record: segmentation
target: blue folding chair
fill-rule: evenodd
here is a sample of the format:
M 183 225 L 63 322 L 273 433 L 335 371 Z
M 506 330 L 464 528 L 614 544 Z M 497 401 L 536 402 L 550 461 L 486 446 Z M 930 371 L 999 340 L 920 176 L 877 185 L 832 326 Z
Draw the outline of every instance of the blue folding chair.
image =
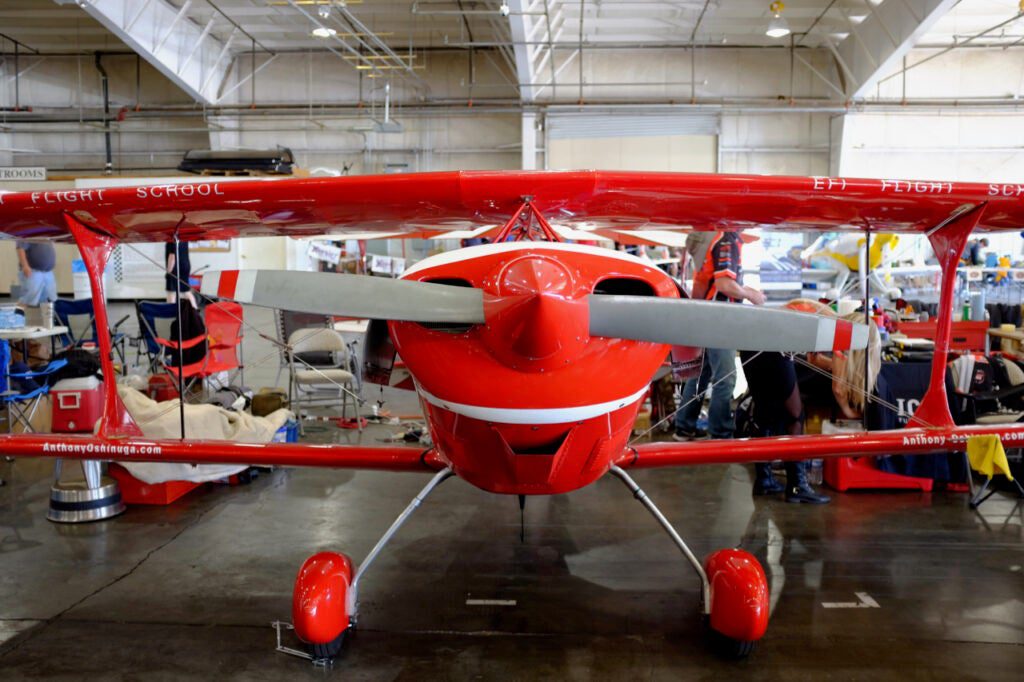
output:
M 79 348 L 86 344 L 98 345 L 98 338 L 94 308 L 91 299 L 78 299 L 74 300 L 58 299 L 54 304 L 54 314 L 60 326 L 67 327 L 68 333 L 57 337 L 57 341 L 63 349 Z M 110 331 L 113 348 L 117 354 L 122 366 L 122 372 L 126 371 L 125 358 L 125 346 L 127 339 L 127 335 L 116 330 L 131 316 L 126 315 L 115 323 Z
M 67 361 L 62 359 L 51 361 L 43 370 L 10 372 L 10 351 L 7 341 L 0 341 L 0 399 L 5 409 L 8 434 L 13 432 L 15 424 L 20 424 L 24 433 L 33 432 L 31 423 L 43 399 L 49 392 L 48 378 L 67 365 Z

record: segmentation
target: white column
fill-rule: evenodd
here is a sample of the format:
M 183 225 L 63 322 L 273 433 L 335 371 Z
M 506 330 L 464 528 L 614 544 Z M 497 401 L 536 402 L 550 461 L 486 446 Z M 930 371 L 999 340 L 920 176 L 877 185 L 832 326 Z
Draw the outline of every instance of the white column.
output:
M 521 149 L 522 155 L 521 166 L 523 170 L 533 170 L 537 169 L 537 129 L 536 122 L 537 116 L 535 112 L 523 112 L 521 116 Z

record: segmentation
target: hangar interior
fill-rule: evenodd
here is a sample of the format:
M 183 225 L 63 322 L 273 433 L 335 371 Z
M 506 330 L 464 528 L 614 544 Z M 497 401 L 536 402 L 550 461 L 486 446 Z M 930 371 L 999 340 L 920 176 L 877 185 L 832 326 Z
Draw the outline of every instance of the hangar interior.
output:
M 95 354 L 96 344 L 48 333 L 30 340 L 17 328 L 53 327 L 48 306 L 31 305 L 20 323 L 10 317 L 24 292 L 20 223 L 4 207 L 92 202 L 102 188 L 135 188 L 137 199 L 204 201 L 254 179 L 271 183 L 458 171 L 622 171 L 804 177 L 829 192 L 844 178 L 880 179 L 897 207 L 934 187 L 975 182 L 992 201 L 1024 200 L 1024 2 L 1013 0 L 342 0 L 5 0 L 0 11 L 0 339 L 10 339 L 2 359 L 40 368 L 67 348 Z M 701 584 L 668 536 L 612 475 L 559 495 L 497 495 L 458 479 L 438 489 L 383 550 L 361 591 L 358 635 L 349 637 L 327 672 L 365 679 L 685 679 L 737 674 L 760 679 L 1017 678 L 1024 655 L 1024 506 L 1009 476 L 990 476 L 996 494 L 975 506 L 981 477 L 958 454 L 928 455 L 930 469 L 895 452 L 884 470 L 919 482 L 901 486 L 872 474 L 856 486 L 819 458 L 803 471 L 830 504 L 786 504 L 784 495 L 752 495 L 759 471 L 746 462 L 638 471 L 633 476 L 700 558 L 721 547 L 739 547 L 757 557 L 767 577 L 770 625 L 753 653 L 737 662 L 712 650 L 701 617 Z M 2 678 L 276 678 L 325 672 L 281 648 L 307 653 L 293 631 L 269 626 L 291 621 L 295 572 L 316 551 L 343 552 L 360 562 L 429 479 L 420 473 L 278 466 L 198 473 L 188 464 L 161 464 L 173 473 L 118 468 L 116 514 L 74 517 L 60 489 L 111 471 L 65 459 L 55 478 L 53 456 L 0 461 L 0 660 Z M 184 386 L 163 364 L 170 347 L 151 346 L 140 301 L 165 301 L 167 238 L 118 245 L 103 276 L 119 381 L 130 381 L 160 429 L 148 438 L 181 437 L 185 403 L 236 407 L 207 437 L 432 450 L 423 397 L 397 381 L 367 382 L 363 366 L 379 348 L 365 319 L 328 320 L 341 343 L 316 370 L 288 336 L 313 323 L 274 306 L 240 306 L 233 362 Z M 838 312 L 872 306 L 883 347 L 880 374 L 889 377 L 890 428 L 907 423 L 921 394 L 896 394 L 896 367 L 932 361 L 941 278 L 928 231 L 883 241 L 846 244 L 838 232 L 774 231 L 752 220 L 738 271 L 778 309 L 790 298 L 835 299 Z M 956 286 L 953 330 L 954 396 L 1009 423 L 1021 418 L 1024 224 L 972 237 Z M 496 232 L 456 220 L 402 239 L 375 223 L 360 235 L 187 236 L 192 286 L 220 271 L 255 270 L 357 274 L 392 281 L 431 256 L 451 254 Z M 654 228 L 641 237 L 577 222 L 570 239 L 637 254 L 688 288 L 686 231 Z M 687 380 L 666 363 L 636 413 L 629 445 L 685 438 L 676 420 Z M 28 401 L 6 400 L 2 434 L 91 432 L 99 415 L 69 429 L 58 385 Z M 61 238 L 51 268 L 56 296 L 68 302 L 93 296 L 83 256 L 72 239 Z M 802 434 L 847 428 L 826 390 L 820 403 L 803 397 Z M 736 357 L 733 402 L 737 429 L 753 386 Z M 326 373 L 329 396 L 299 409 L 287 402 Z M 298 416 L 252 417 L 258 399 Z M 710 406 L 698 414 L 697 429 L 715 430 Z M 1020 450 L 1006 446 L 1008 468 L 1020 473 Z M 165 317 L 149 336 L 180 334 Z M 987 385 L 972 386 L 971 373 L 990 366 Z M 468 366 L 459 381 L 489 385 Z M 202 432 L 203 417 L 189 412 L 189 431 Z

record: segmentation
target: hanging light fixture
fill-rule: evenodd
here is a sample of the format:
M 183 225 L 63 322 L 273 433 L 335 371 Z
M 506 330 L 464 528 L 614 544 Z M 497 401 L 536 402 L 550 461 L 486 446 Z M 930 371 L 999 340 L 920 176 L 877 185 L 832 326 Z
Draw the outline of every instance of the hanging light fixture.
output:
M 782 15 L 784 8 L 783 2 L 776 0 L 770 4 L 770 10 L 772 17 L 768 24 L 766 35 L 772 38 L 781 38 L 790 34 L 791 32 L 788 22 Z
M 325 20 L 329 18 L 331 13 L 331 2 L 328 0 L 322 4 L 318 4 L 317 11 L 320 18 Z
M 336 35 L 337 31 L 332 28 L 320 26 L 314 28 L 311 33 L 314 37 L 326 39 Z

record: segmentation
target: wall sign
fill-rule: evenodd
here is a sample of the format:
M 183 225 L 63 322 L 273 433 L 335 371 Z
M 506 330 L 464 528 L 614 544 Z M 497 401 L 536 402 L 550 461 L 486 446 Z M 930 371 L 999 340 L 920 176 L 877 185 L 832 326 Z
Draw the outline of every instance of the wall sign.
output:
M 45 167 L 0 167 L 0 181 L 45 181 L 47 178 L 47 171 Z

